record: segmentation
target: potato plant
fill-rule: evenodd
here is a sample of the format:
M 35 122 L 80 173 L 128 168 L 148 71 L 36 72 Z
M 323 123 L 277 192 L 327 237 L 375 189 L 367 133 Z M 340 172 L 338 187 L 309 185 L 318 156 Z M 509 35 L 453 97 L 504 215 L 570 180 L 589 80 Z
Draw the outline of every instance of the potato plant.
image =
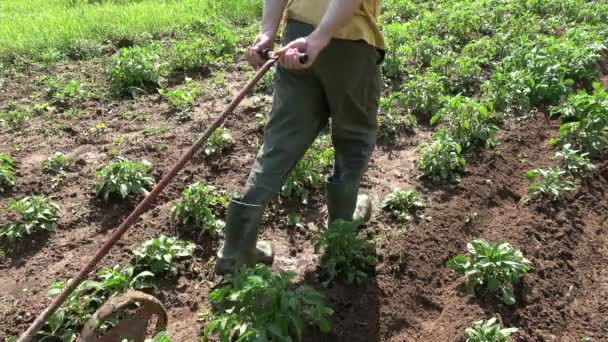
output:
M 356 222 L 349 222 L 342 220 L 336 220 L 329 228 L 316 236 L 313 241 L 314 249 L 316 254 L 321 254 L 320 263 L 320 267 L 325 276 L 324 286 L 328 286 L 335 280 L 341 280 L 348 284 L 356 283 L 357 284 L 361 283 L 369 277 L 374 271 L 377 261 L 375 246 L 371 243 L 359 237 L 359 229 L 360 223 Z
M 569 97 L 567 103 L 553 108 L 551 112 L 551 116 L 561 116 L 565 122 L 559 129 L 560 137 L 556 140 L 550 141 L 554 144 L 562 145 L 569 144 L 581 150 L 592 158 L 599 158 L 608 147 L 608 91 L 604 90 L 599 83 L 594 83 L 594 92 L 590 95 L 582 90 L 577 94 Z
M 528 193 L 529 199 L 547 198 L 553 201 L 557 200 L 567 193 L 576 191 L 576 187 L 574 183 L 567 179 L 567 171 L 557 168 L 550 168 L 548 169 L 535 169 L 526 172 L 526 176 L 530 182 L 534 182 L 528 189 Z
M 420 151 L 417 163 L 418 167 L 421 171 L 421 177 L 427 177 L 436 183 L 445 181 L 456 182 L 460 182 L 460 176 L 465 170 L 467 164 L 465 159 L 461 156 L 462 148 L 444 129 L 434 135 L 432 143 L 426 143 L 419 145 Z
M 154 274 L 144 271 L 136 274 L 134 265 L 127 265 L 123 267 L 117 265 L 112 268 L 104 268 L 98 271 L 95 280 L 87 280 L 80 284 L 74 292 L 68 296 L 63 306 L 56 310 L 49 318 L 43 328 L 39 333 L 44 340 L 50 340 L 73 341 L 86 322 L 90 319 L 99 307 L 112 297 L 122 293 L 129 289 L 147 289 L 155 287 L 150 282 Z M 48 291 L 49 296 L 53 297 L 59 295 L 66 287 L 66 282 L 55 282 Z M 102 330 L 110 328 L 113 323 L 107 321 L 101 326 Z
M 401 107 L 411 109 L 417 113 L 433 116 L 437 111 L 443 107 L 447 93 L 445 86 L 446 78 L 435 73 L 428 73 L 423 76 L 418 74 L 412 79 L 402 84 L 400 90 L 402 94 L 400 98 Z
M 133 251 L 136 259 L 136 264 L 139 268 L 151 271 L 153 274 L 158 275 L 169 273 L 174 275 L 177 274 L 177 268 L 176 261 L 186 258 L 192 257 L 195 245 L 191 243 L 172 237 L 161 236 L 161 237 L 145 241 L 140 247 Z
M 326 173 L 333 164 L 334 155 L 334 151 L 331 145 L 331 137 L 328 135 L 319 137 L 305 154 L 303 158 L 298 162 L 290 173 L 281 190 L 281 195 L 285 197 L 297 196 L 303 204 L 308 204 L 310 193 L 310 189 L 317 189 L 323 186 L 326 177 Z
M 312 324 L 318 326 L 322 332 L 327 333 L 331 328 L 329 317 L 334 312 L 323 303 L 323 296 L 312 288 L 305 286 L 295 286 L 292 281 L 297 274 L 284 272 L 273 274 L 271 268 L 259 263 L 255 268 L 243 268 L 232 275 L 227 275 L 224 280 L 225 286 L 217 289 L 209 294 L 209 300 L 214 308 L 204 328 L 202 341 L 209 341 L 212 336 L 217 336 L 220 342 L 241 341 L 302 341 L 303 333 L 306 324 Z
M 409 221 L 413 219 L 428 219 L 428 217 L 418 212 L 425 207 L 425 205 L 421 198 L 420 194 L 415 190 L 404 190 L 396 189 L 386 197 L 382 204 L 382 208 L 400 221 Z
M 16 178 L 14 167 L 14 160 L 9 156 L 0 152 L 0 193 L 5 192 L 11 189 L 15 186 Z
M 215 212 L 218 208 L 226 206 L 228 202 L 227 198 L 223 196 L 218 192 L 216 187 L 196 182 L 185 189 L 182 193 L 182 198 L 172 206 L 170 213 L 172 223 L 176 224 L 194 226 L 202 232 L 207 232 L 214 237 L 219 234 L 224 226 L 224 222 L 216 217 Z
M 496 318 L 492 318 L 488 320 L 482 320 L 474 322 L 472 326 L 466 329 L 467 336 L 466 342 L 509 342 L 509 336 L 513 333 L 517 332 L 518 328 L 502 328 Z
M 400 103 L 400 99 L 402 94 L 398 92 L 394 92 L 388 97 L 380 98 L 380 112 L 378 116 L 378 138 L 385 143 L 388 142 L 394 141 L 398 132 L 404 129 L 407 120 L 411 126 L 417 126 L 417 118 L 412 114 L 408 112 L 403 112 Z
M 435 115 L 431 120 L 431 124 L 435 123 L 439 120 L 444 119 L 448 122 L 450 135 L 458 144 L 464 148 L 472 146 L 483 146 L 492 147 L 496 145 L 496 133 L 499 129 L 496 125 L 497 120 L 491 108 L 484 106 L 475 100 L 458 95 L 447 102 L 446 106 Z
M 48 198 L 44 196 L 33 196 L 27 197 L 20 200 L 10 200 L 7 211 L 11 214 L 20 216 L 18 219 L 5 225 L 0 233 L 0 237 L 6 237 L 9 241 L 13 241 L 20 239 L 37 231 L 41 230 L 52 231 L 54 222 L 57 220 L 56 214 L 59 209 L 59 205 L 53 202 Z
M 61 152 L 57 152 L 53 157 L 50 157 L 43 161 L 42 164 L 43 173 L 50 175 L 55 175 L 53 176 L 59 175 L 63 173 L 66 166 L 68 166 L 69 162 L 65 155 Z
M 96 176 L 99 180 L 96 186 L 96 191 L 97 197 L 102 198 L 105 202 L 113 198 L 126 198 L 129 194 L 136 193 L 145 193 L 147 188 L 151 187 L 154 183 L 154 179 L 149 173 L 151 165 L 148 161 L 144 160 L 140 162 L 134 162 L 122 157 L 118 157 L 117 161 L 97 172 Z
M 594 172 L 595 166 L 591 161 L 589 157 L 589 153 L 580 153 L 580 151 L 572 149 L 571 143 L 563 145 L 561 150 L 556 152 L 555 158 L 561 159 L 563 164 L 562 168 L 570 174 L 574 176 L 579 176 Z
M 31 111 L 23 108 L 16 107 L 12 107 L 4 111 L 0 111 L 0 127 L 7 127 L 12 130 L 15 131 L 21 130 L 25 127 L 25 123 L 32 118 L 33 114 Z
M 127 94 L 134 96 L 151 89 L 158 84 L 159 80 L 165 71 L 165 65 L 162 61 L 160 44 L 152 44 L 148 46 L 136 46 L 128 48 L 123 48 L 113 57 L 113 61 L 109 68 L 110 75 L 113 89 L 120 94 Z
M 516 249 L 506 242 L 500 242 L 494 245 L 484 240 L 475 240 L 466 245 L 471 257 L 460 255 L 448 262 L 447 266 L 454 271 L 467 276 L 466 288 L 468 293 L 473 294 L 478 287 L 483 287 L 491 293 L 501 291 L 503 302 L 508 305 L 515 304 L 515 297 L 513 291 L 514 286 L 519 285 L 521 277 L 531 270 L 530 261 L 523 256 L 522 252 Z
M 232 130 L 227 128 L 220 127 L 213 132 L 209 138 L 206 144 L 204 151 L 205 155 L 210 156 L 216 155 L 224 151 L 228 147 L 234 144 L 234 140 L 232 134 Z

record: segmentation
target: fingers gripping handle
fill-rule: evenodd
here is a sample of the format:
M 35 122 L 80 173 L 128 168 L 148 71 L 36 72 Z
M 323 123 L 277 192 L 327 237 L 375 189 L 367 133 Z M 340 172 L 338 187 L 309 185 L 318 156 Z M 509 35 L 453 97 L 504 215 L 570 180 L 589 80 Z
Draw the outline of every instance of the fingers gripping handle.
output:
M 270 49 L 263 49 L 265 50 L 258 51 L 258 53 L 263 59 L 267 60 L 274 59 L 278 59 L 278 55 L 276 55 L 276 53 Z M 309 60 L 309 56 L 306 54 L 300 54 L 298 59 L 301 64 L 307 64 Z

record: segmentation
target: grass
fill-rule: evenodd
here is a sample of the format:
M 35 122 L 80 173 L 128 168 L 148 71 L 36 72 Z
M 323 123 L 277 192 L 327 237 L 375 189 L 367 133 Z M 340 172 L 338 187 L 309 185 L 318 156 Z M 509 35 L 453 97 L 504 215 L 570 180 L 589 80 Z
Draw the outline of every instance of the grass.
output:
M 191 0 L 169 1 L 147 0 L 112 0 L 100 1 L 96 4 L 91 4 L 86 0 L 30 0 L 26 1 L 0 0 L 0 62 L 10 63 L 20 56 L 36 59 L 40 59 L 55 52 L 66 53 L 83 40 L 96 43 L 102 43 L 108 40 L 124 38 L 133 39 L 145 32 L 152 34 L 171 32 L 198 21 L 207 22 L 211 16 L 224 18 L 236 23 L 248 23 L 261 16 L 262 0 Z

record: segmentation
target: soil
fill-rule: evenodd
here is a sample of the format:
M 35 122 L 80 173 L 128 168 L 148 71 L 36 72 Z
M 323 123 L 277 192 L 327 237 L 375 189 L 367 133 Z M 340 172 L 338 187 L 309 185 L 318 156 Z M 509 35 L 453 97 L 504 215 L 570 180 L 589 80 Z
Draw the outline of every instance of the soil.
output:
M 549 119 L 542 113 L 532 113 L 529 118 L 507 122 L 501 131 L 497 148 L 470 151 L 468 171 L 460 184 L 435 185 L 416 178 L 415 158 L 418 144 L 428 140 L 433 131 L 425 125 L 399 137 L 394 143 L 378 145 L 363 183 L 364 191 L 371 195 L 376 205 L 395 188 L 414 188 L 423 194 L 427 207 L 423 213 L 433 220 L 402 224 L 387 218 L 378 209 L 363 233 L 379 245 L 380 261 L 374 278 L 358 287 L 336 284 L 327 290 L 320 285 L 316 268 L 318 260 L 310 241 L 327 216 L 321 190 L 314 193 L 309 206 L 299 206 L 292 201 L 276 200 L 267 209 L 261 231 L 262 238 L 274 240 L 278 255 L 274 268 L 297 272 L 297 282 L 308 283 L 323 292 L 334 311 L 332 332 L 326 336 L 309 328 L 305 341 L 463 341 L 470 323 L 497 314 L 504 326 L 520 327 L 511 341 L 578 341 L 587 336 L 593 341 L 608 341 L 608 161 L 599 162 L 594 176 L 576 181 L 580 191 L 557 203 L 523 203 L 529 183 L 524 176 L 525 170 L 555 165 L 549 139 L 556 136 L 561 122 Z M 46 293 L 52 282 L 73 276 L 142 198 L 135 195 L 123 204 L 105 204 L 95 199 L 95 172 L 111 161 L 115 153 L 135 160 L 146 159 L 153 163 L 157 181 L 246 81 L 247 66 L 241 62 L 221 71 L 226 73 L 226 86 L 206 89 L 196 105 L 192 122 L 180 125 L 159 95 L 146 95 L 135 100 L 114 98 L 108 95 L 109 83 L 103 71 L 108 55 L 95 60 L 65 64 L 46 70 L 34 68 L 7 77 L 0 98 L 1 108 L 11 103 L 30 104 L 43 102 L 44 91 L 39 77 L 46 74 L 81 80 L 97 95 L 81 101 L 71 101 L 29 121 L 24 130 L 0 132 L 0 151 L 10 154 L 17 161 L 18 183 L 12 192 L 0 195 L 0 207 L 5 208 L 9 200 L 33 194 L 49 194 L 62 206 L 54 232 L 29 237 L 16 244 L 0 243 L 5 258 L 0 259 L 0 337 L 22 333 L 50 301 Z M 157 202 L 157 206 L 143 215 L 99 266 L 104 267 L 131 262 L 131 250 L 147 239 L 164 234 L 196 239 L 198 246 L 194 260 L 181 264 L 179 276 L 163 279 L 156 294 L 169 310 L 169 332 L 174 341 L 196 341 L 201 329 L 197 314 L 208 309 L 207 294 L 216 281 L 212 274 L 213 257 L 219 242 L 177 229 L 169 223 L 169 209 L 184 187 L 195 181 L 209 182 L 230 193 L 241 190 L 263 135 L 252 117 L 268 111 L 272 97 L 258 92 L 245 100 L 225 125 L 233 130 L 236 145 L 219 157 L 210 159 L 199 156 L 185 167 Z M 518 304 L 507 307 L 494 295 L 466 295 L 463 279 L 446 268 L 447 260 L 466 252 L 466 243 L 476 238 L 508 242 L 521 249 L 534 265 L 516 292 Z M 58 151 L 74 155 L 80 161 L 67 172 L 63 187 L 52 190 L 49 177 L 42 174 L 40 162 Z M 305 228 L 289 227 L 286 223 L 287 214 L 295 209 L 301 215 Z M 101 121 L 107 124 L 108 132 L 95 139 L 87 135 L 87 131 Z M 147 113 L 147 120 L 125 118 L 124 113 Z M 144 135 L 146 128 L 169 128 L 156 135 Z M 214 73 L 197 79 L 210 84 Z M 0 226 L 9 220 L 3 215 Z

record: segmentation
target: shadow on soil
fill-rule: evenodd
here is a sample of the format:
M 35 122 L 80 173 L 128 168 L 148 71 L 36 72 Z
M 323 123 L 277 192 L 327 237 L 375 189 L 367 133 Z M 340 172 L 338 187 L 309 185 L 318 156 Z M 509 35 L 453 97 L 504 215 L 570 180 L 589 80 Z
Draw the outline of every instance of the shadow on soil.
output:
M 307 272 L 304 276 L 304 283 L 311 285 L 325 296 L 326 304 L 335 311 L 331 318 L 332 326 L 331 332 L 327 334 L 321 333 L 317 327 L 309 327 L 304 334 L 303 341 L 317 342 L 358 341 L 373 342 L 380 341 L 379 330 L 379 288 L 375 278 L 371 278 L 359 285 L 350 285 L 335 283 L 328 288 L 321 286 L 318 282 L 318 272 Z

